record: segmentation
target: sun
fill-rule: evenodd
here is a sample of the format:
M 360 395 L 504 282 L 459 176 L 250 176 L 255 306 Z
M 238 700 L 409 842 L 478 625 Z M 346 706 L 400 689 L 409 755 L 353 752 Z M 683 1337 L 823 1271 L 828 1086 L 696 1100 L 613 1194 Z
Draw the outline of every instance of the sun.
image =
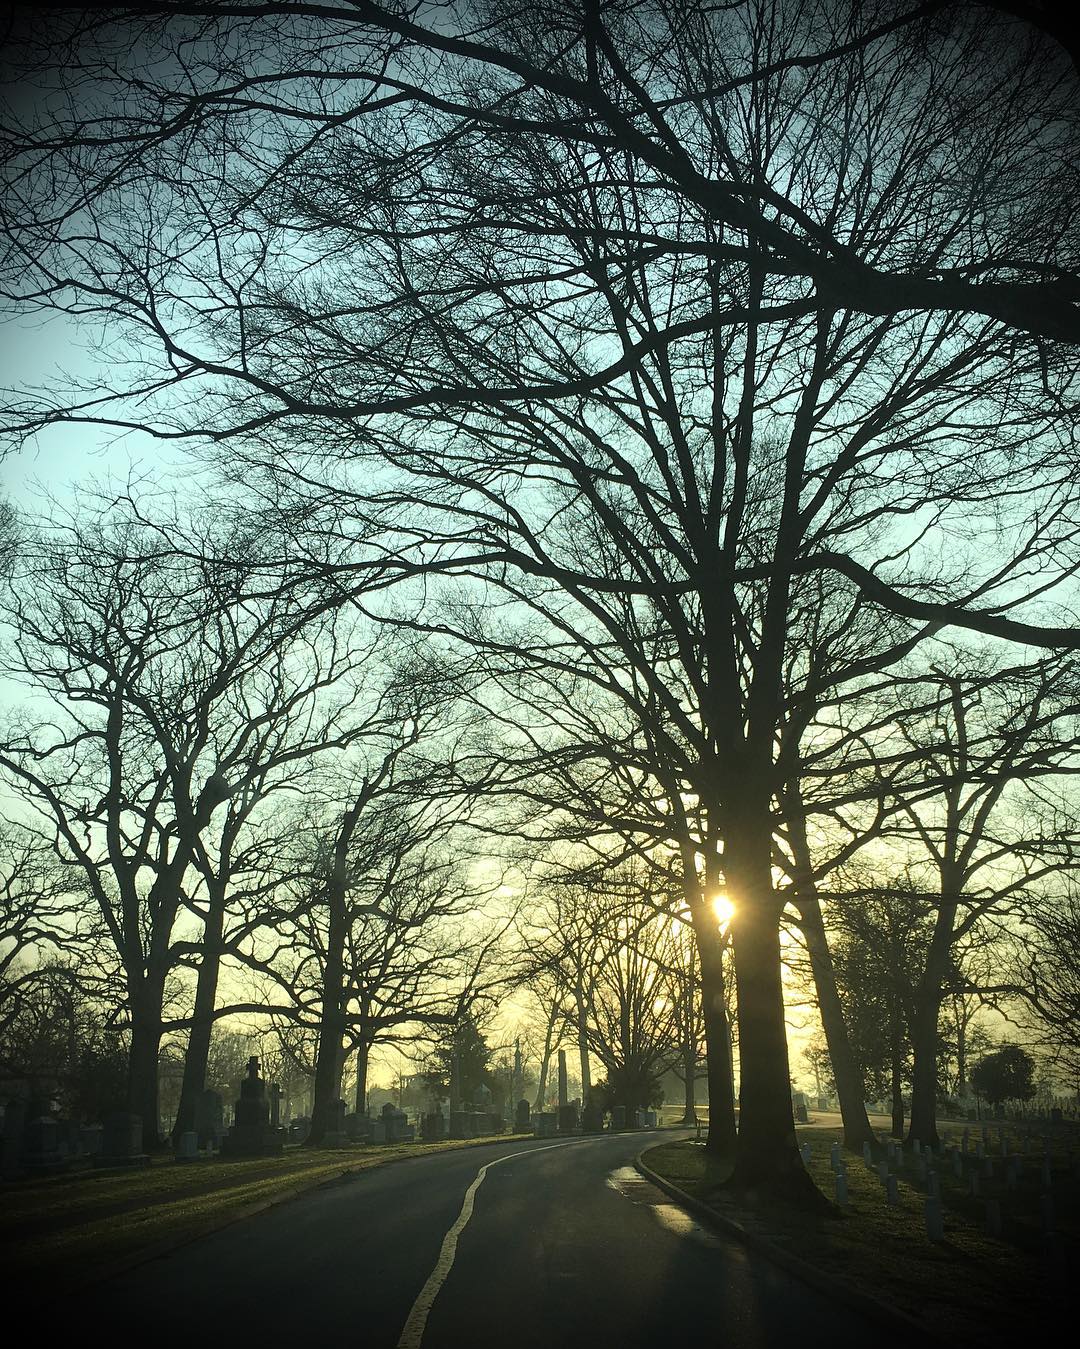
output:
M 718 894 L 712 900 L 712 907 L 722 930 L 728 926 L 735 913 L 735 905 L 725 894 Z

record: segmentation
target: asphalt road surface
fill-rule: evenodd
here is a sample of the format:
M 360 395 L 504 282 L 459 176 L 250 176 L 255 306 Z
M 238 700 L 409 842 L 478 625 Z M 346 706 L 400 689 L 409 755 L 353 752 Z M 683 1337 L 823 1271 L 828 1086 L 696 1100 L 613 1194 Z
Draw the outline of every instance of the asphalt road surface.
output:
M 737 1244 L 701 1225 L 633 1171 L 633 1158 L 653 1137 L 635 1132 L 567 1141 L 519 1140 L 426 1156 L 376 1169 L 320 1188 L 79 1293 L 68 1305 L 58 1301 L 34 1318 L 53 1344 L 79 1344 L 92 1328 L 110 1344 L 243 1348 L 248 1341 L 280 1349 L 332 1346 L 336 1349 L 511 1349 L 716 1347 L 744 1349 L 882 1344 L 882 1330 Z

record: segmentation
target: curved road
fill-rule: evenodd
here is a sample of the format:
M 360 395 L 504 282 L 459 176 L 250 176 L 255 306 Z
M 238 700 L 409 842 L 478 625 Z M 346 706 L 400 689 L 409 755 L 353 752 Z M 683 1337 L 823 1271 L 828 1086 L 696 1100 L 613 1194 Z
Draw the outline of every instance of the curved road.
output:
M 721 1235 L 705 1229 L 633 1171 L 633 1158 L 653 1137 L 635 1132 L 570 1141 L 520 1140 L 430 1155 L 378 1168 L 319 1188 L 80 1293 L 67 1310 L 73 1327 L 101 1326 L 111 1342 L 193 1346 L 242 1344 L 244 1335 L 291 1349 L 315 1345 L 383 1349 L 593 1346 L 597 1349 L 692 1344 L 748 1349 L 797 1344 L 804 1349 L 880 1342 L 881 1330 Z M 50 1308 L 50 1338 L 55 1339 L 65 1309 Z

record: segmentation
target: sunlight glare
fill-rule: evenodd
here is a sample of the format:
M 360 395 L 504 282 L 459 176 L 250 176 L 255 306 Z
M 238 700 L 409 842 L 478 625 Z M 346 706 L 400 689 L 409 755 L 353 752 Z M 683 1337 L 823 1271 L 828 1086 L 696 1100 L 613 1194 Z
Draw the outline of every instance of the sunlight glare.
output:
M 722 930 L 728 926 L 734 915 L 735 907 L 732 901 L 725 894 L 717 894 L 712 901 L 712 905 L 719 924 Z

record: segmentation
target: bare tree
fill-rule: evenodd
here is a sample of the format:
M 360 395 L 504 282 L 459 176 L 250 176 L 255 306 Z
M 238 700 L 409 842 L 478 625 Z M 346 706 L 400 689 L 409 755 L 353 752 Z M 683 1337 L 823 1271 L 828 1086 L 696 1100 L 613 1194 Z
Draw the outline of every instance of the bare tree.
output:
M 26 61 L 74 60 L 78 88 L 107 90 L 111 111 L 77 106 L 68 125 L 28 129 L 13 139 L 8 209 L 13 297 L 30 308 L 82 307 L 138 343 L 145 375 L 117 393 L 16 399 L 7 421 L 16 440 L 62 417 L 229 441 L 249 480 L 318 541 L 344 530 L 357 539 L 357 575 L 374 565 L 471 576 L 475 594 L 528 607 L 537 626 L 525 653 L 539 674 L 561 666 L 618 701 L 651 738 L 655 772 L 691 803 L 700 827 L 692 876 L 719 869 L 737 908 L 733 928 L 743 1073 L 738 1179 L 784 1183 L 795 1169 L 778 938 L 783 899 L 772 884 L 774 802 L 787 777 L 776 750 L 788 709 L 792 617 L 812 576 L 914 624 L 952 623 L 1002 638 L 1080 645 L 1073 623 L 1047 605 L 1074 573 L 1071 418 L 1076 378 L 1064 345 L 1076 343 L 1076 180 L 1059 170 L 1075 121 L 1073 69 L 1044 38 L 957 6 L 928 30 L 925 8 L 867 5 L 843 22 L 829 5 L 763 0 L 747 6 L 532 7 L 527 15 L 494 4 L 428 25 L 399 5 L 325 14 L 300 4 L 253 15 L 152 4 L 127 17 L 147 80 L 115 72 L 115 27 L 68 15 Z M 178 33 L 189 41 L 183 87 L 168 75 Z M 371 532 L 373 498 L 397 525 L 392 542 Z M 720 971 L 701 946 L 706 1009 Z M 1033 595 L 1018 582 L 1045 565 Z M 273 260 L 303 254 L 291 275 Z M 1016 504 L 1037 483 L 1033 509 Z

